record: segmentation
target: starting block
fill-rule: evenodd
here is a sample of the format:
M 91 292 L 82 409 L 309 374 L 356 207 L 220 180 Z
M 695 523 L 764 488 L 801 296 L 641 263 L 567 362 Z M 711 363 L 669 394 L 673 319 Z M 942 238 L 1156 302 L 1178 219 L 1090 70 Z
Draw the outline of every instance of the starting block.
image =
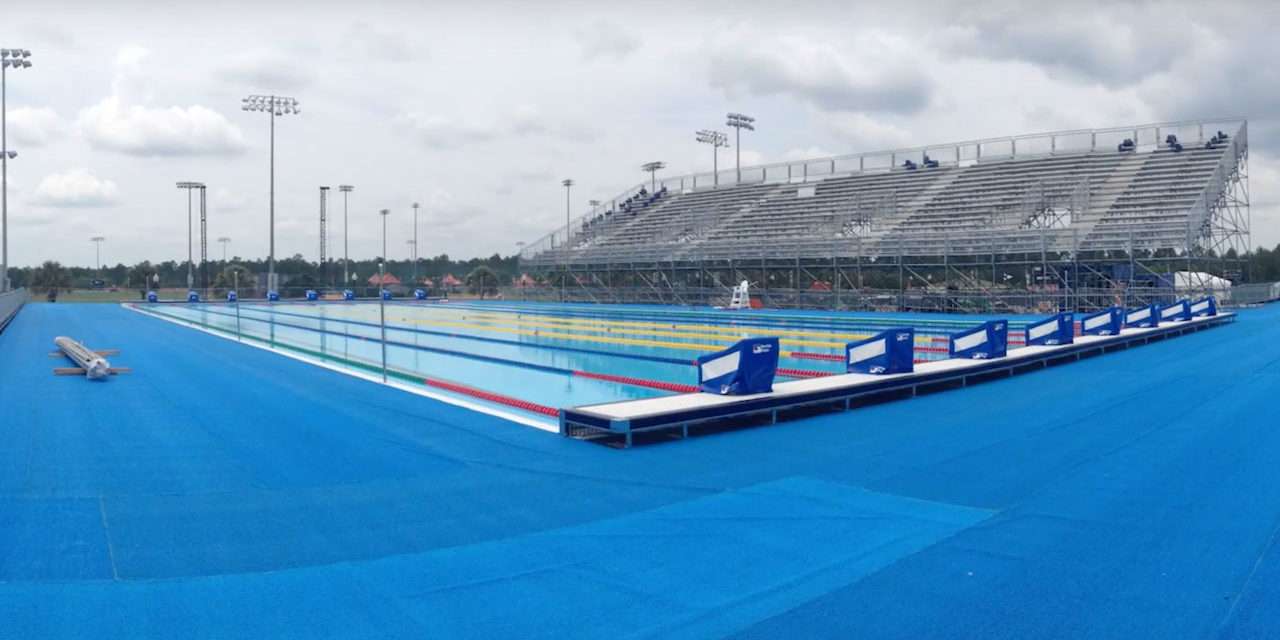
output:
M 1008 333 L 1008 325 L 1006 320 L 995 320 L 986 322 L 977 327 L 951 335 L 949 342 L 949 357 L 965 359 L 988 359 L 1005 357 L 1007 353 Z
M 847 372 L 879 375 L 884 374 L 909 373 L 914 371 L 914 329 L 910 327 L 886 330 L 870 338 L 846 344 L 846 362 Z
M 721 395 L 742 395 L 771 392 L 779 357 L 779 339 L 775 337 L 746 338 L 722 351 L 701 356 L 697 359 L 699 386 L 703 392 Z

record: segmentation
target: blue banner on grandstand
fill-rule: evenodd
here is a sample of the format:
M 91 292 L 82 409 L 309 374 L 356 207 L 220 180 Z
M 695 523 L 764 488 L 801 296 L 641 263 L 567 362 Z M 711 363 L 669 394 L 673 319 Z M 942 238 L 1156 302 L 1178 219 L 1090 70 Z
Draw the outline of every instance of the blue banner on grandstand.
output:
M 1073 344 L 1074 334 L 1073 313 L 1064 312 L 1041 321 L 1034 322 L 1026 327 L 1026 346 L 1044 346 Z
M 745 338 L 726 350 L 702 356 L 697 359 L 699 374 L 699 385 L 702 391 L 722 395 L 740 395 L 770 392 L 776 372 L 779 356 L 779 339 L 775 337 Z
M 846 359 L 847 371 L 852 373 L 881 374 L 909 373 L 913 371 L 914 361 L 914 329 L 909 327 L 886 330 L 870 338 L 846 344 Z
M 1214 296 L 1207 296 L 1190 304 L 1190 313 L 1192 317 L 1213 316 L 1217 316 L 1216 300 Z
M 1185 321 L 1191 319 L 1191 314 L 1190 303 L 1184 299 L 1160 308 L 1160 321 Z
M 1159 323 L 1159 306 L 1155 304 L 1146 306 L 1127 311 L 1125 315 L 1125 326 L 1137 328 L 1150 328 L 1157 327 Z
M 974 328 L 954 334 L 950 337 L 949 346 L 949 354 L 950 358 L 975 359 L 986 359 L 1004 357 L 1007 353 L 1007 340 L 1008 326 L 1006 320 L 996 320 L 986 322 Z
M 1081 335 L 1097 335 L 1101 336 L 1118 335 L 1123 327 L 1124 311 L 1118 307 L 1112 307 L 1096 313 L 1084 316 L 1081 321 Z

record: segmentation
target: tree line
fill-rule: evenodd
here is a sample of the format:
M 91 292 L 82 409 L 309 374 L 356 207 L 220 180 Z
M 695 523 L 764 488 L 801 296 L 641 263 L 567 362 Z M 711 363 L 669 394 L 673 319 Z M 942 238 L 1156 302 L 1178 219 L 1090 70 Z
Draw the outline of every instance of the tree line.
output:
M 37 289 L 58 288 L 91 288 L 94 280 L 103 280 L 104 286 L 134 289 L 159 288 L 182 288 L 187 286 L 188 262 L 171 260 L 155 263 L 144 261 L 131 265 L 120 263 L 99 270 L 91 267 L 65 266 L 50 260 L 37 267 L 10 267 L 9 276 L 13 286 Z M 502 256 L 496 253 L 486 258 L 454 259 L 445 254 L 417 260 L 417 283 L 428 278 L 436 282 L 448 274 L 464 282 L 478 267 L 493 275 L 484 277 L 485 281 L 496 280 L 495 287 L 509 284 L 519 275 L 517 256 Z M 296 254 L 276 261 L 276 270 L 283 285 L 328 288 L 343 288 L 343 261 L 331 260 L 322 265 Z M 246 286 L 265 281 L 268 265 L 266 259 L 250 260 L 237 257 L 229 260 L 211 260 L 205 265 L 206 275 L 199 264 L 194 265 L 194 281 L 196 287 L 228 288 L 233 279 Z M 380 258 L 350 261 L 347 272 L 355 276 L 355 286 L 366 286 L 370 277 L 379 273 Z M 407 286 L 414 285 L 415 264 L 413 260 L 392 260 L 385 265 L 386 273 L 393 275 Z

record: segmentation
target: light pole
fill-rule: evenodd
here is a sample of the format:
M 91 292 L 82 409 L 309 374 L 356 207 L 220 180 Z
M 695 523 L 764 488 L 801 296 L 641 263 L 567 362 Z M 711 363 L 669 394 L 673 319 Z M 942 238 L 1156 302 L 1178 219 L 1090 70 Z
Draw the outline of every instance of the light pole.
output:
M 95 261 L 97 273 L 97 279 L 102 280 L 100 250 L 101 244 L 106 238 L 102 236 L 95 236 L 90 238 L 90 241 L 95 244 Z
M 187 190 L 188 196 L 188 268 L 187 285 L 188 291 L 194 287 L 194 268 L 192 248 L 192 191 L 198 189 L 204 189 L 203 183 L 189 181 L 177 182 L 177 188 Z
M 7 160 L 16 157 L 16 153 L 7 148 L 7 102 L 5 86 L 8 68 L 30 68 L 32 64 L 29 59 L 31 51 L 23 49 L 0 49 L 0 292 L 9 291 L 7 245 L 8 247 L 7 218 Z
M 569 267 L 569 252 L 571 231 L 570 226 L 570 219 L 571 203 L 570 199 L 571 187 L 575 184 L 572 179 L 566 178 L 560 183 L 566 188 L 566 235 L 562 249 L 564 257 L 564 262 L 565 272 L 562 278 L 561 291 L 561 302 L 564 302 L 566 298 L 566 290 Z
M 345 283 L 349 278 L 348 226 L 347 222 L 348 218 L 347 211 L 348 198 L 347 194 L 353 191 L 354 187 L 351 185 L 339 185 L 339 190 L 343 195 L 344 215 L 343 220 L 344 264 L 343 279 Z
M 320 277 L 321 287 L 326 283 L 328 273 L 326 248 L 327 242 L 327 215 L 326 208 L 328 191 L 331 188 L 327 186 L 320 186 L 320 214 L 319 221 L 320 225 L 319 232 L 319 261 Z
M 727 118 L 726 125 L 735 128 L 735 147 L 737 174 L 736 183 L 741 184 L 741 164 L 740 153 L 741 149 L 740 138 L 741 130 L 745 129 L 749 131 L 754 131 L 754 126 L 755 118 L 741 113 L 727 113 Z
M 713 147 L 713 186 L 718 186 L 718 149 L 722 147 L 728 147 L 727 134 L 717 131 L 704 129 L 696 132 L 696 138 L 697 142 L 711 144 Z
M 418 264 L 419 256 L 417 247 L 418 239 L 418 212 L 421 205 L 417 202 L 412 203 L 413 213 L 413 231 L 411 244 L 412 246 L 412 256 L 413 264 L 412 277 L 416 286 L 418 274 Z
M 651 191 L 656 191 L 656 171 L 657 171 L 666 167 L 665 163 L 661 161 L 654 161 L 643 164 L 641 169 L 651 174 Z
M 224 269 L 227 261 L 227 245 L 232 239 L 228 237 L 220 237 L 216 240 L 223 245 L 223 257 Z
M 267 95 L 251 95 L 242 99 L 242 110 L 249 111 L 268 112 L 270 119 L 270 135 L 269 220 L 269 252 L 268 291 L 277 290 L 275 272 L 274 239 L 274 121 L 276 116 L 300 113 L 297 100 L 290 97 Z
M 390 213 L 390 209 L 383 209 L 379 211 L 382 218 L 382 252 L 380 261 L 380 265 L 385 265 L 387 261 L 387 218 Z M 380 286 L 385 288 L 385 267 L 380 267 Z

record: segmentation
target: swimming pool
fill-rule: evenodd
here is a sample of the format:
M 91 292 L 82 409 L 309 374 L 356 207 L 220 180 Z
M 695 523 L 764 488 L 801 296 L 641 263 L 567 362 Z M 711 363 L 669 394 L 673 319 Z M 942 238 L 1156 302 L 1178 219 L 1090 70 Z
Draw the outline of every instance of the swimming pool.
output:
M 792 379 L 843 373 L 844 344 L 892 327 L 913 326 L 916 330 L 915 358 L 919 361 L 946 358 L 947 334 L 979 323 L 983 318 L 911 314 L 780 311 L 734 311 L 683 307 L 505 302 L 332 301 L 255 303 L 160 303 L 129 305 L 154 316 L 196 326 L 219 334 L 346 369 L 426 385 L 438 391 L 552 420 L 557 408 L 693 391 L 697 382 L 696 358 L 748 337 L 777 336 L 780 342 L 779 378 Z M 1016 345 L 1022 334 L 1011 330 L 1011 341 Z

